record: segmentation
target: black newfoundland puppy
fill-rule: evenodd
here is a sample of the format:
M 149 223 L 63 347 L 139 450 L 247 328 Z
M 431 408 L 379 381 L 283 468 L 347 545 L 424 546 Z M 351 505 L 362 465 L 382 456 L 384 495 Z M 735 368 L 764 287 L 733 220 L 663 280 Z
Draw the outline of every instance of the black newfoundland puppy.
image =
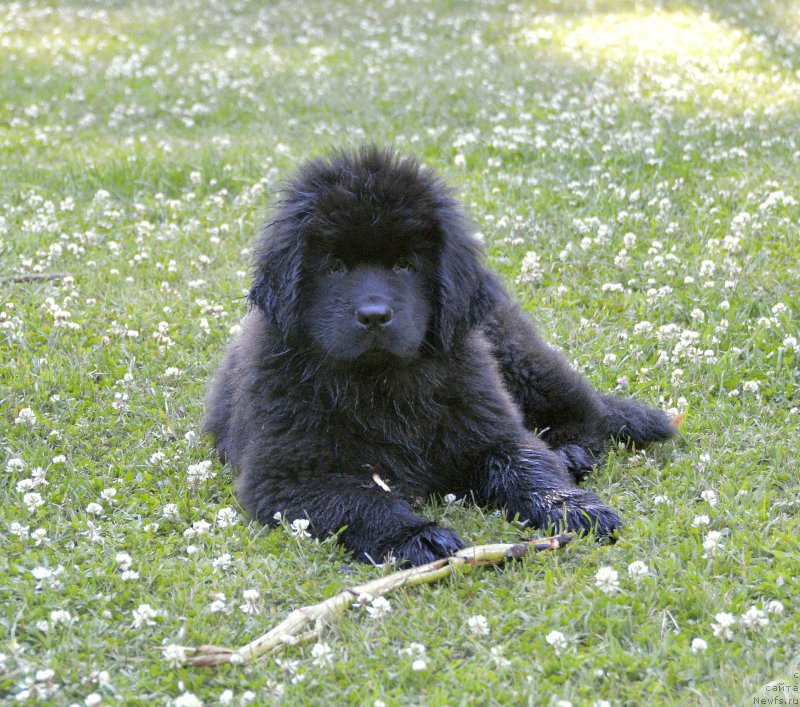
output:
M 410 501 L 432 494 L 470 495 L 479 503 L 497 507 L 537 528 L 563 528 L 611 539 L 621 524 L 620 518 L 595 495 L 574 485 L 593 466 L 612 437 L 638 444 L 670 438 L 676 431 L 665 413 L 632 401 L 599 394 L 545 342 L 485 265 L 460 207 L 440 178 L 414 160 L 374 146 L 306 163 L 288 185 L 256 251 L 256 277 L 249 297 L 255 305 L 237 339 L 231 344 L 211 387 L 206 425 L 220 454 L 239 471 L 238 496 L 243 507 L 265 524 L 307 517 L 315 537 L 334 535 L 359 559 L 379 562 L 389 555 L 415 565 L 449 555 L 464 545 L 457 534 L 415 513 Z

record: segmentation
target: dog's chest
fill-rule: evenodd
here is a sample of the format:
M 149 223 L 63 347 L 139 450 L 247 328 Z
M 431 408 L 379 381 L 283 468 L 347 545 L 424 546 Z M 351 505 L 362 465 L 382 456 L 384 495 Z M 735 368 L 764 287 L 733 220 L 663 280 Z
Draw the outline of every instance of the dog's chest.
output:
M 334 456 L 344 466 L 365 477 L 367 483 L 375 475 L 389 486 L 404 493 L 424 495 L 436 491 L 456 491 L 454 485 L 463 474 L 455 450 L 468 446 L 459 431 L 465 429 L 461 419 L 462 411 L 432 390 L 418 389 L 419 394 L 408 396 L 393 395 L 394 391 L 376 386 L 372 391 L 361 391 L 359 395 L 330 407 L 327 414 L 329 439 Z

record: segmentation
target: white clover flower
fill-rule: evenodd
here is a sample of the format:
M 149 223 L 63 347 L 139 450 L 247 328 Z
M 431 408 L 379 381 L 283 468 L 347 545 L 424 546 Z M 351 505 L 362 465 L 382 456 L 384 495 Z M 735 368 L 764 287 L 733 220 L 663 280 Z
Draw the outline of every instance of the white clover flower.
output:
M 32 538 L 34 541 L 34 545 L 38 547 L 49 540 L 47 536 L 47 530 L 43 528 L 38 528 L 32 532 Z
M 705 556 L 709 557 L 714 555 L 718 547 L 720 546 L 722 538 L 722 533 L 719 531 L 709 531 L 703 542 L 703 547 L 707 554 Z
M 91 521 L 87 521 L 87 530 L 81 533 L 81 534 L 86 536 L 90 541 L 102 544 L 104 543 L 104 539 L 100 531 L 100 527 Z
M 720 612 L 715 615 L 715 623 L 712 623 L 712 627 L 715 637 L 731 640 L 733 636 L 732 629 L 736 622 L 735 616 L 727 612 Z
M 645 562 L 638 560 L 629 564 L 627 570 L 629 577 L 637 584 L 650 574 L 649 569 Z
M 706 651 L 708 647 L 707 642 L 701 638 L 697 637 L 692 640 L 691 647 L 691 653 L 701 653 Z
M 216 525 L 220 528 L 226 528 L 231 527 L 238 522 L 239 514 L 233 509 L 228 507 L 224 507 L 217 512 L 216 519 Z
M 255 614 L 259 612 L 258 606 L 257 605 L 260 599 L 260 594 L 258 590 L 254 589 L 245 589 L 242 594 L 244 601 L 244 603 L 239 606 L 241 612 L 247 614 Z
M 307 530 L 310 524 L 310 520 L 303 518 L 292 520 L 291 527 L 292 535 L 299 538 L 308 538 L 312 536 Z
M 166 645 L 162 650 L 162 659 L 172 667 L 177 667 L 186 663 L 187 655 L 185 647 L 175 644 Z
M 34 492 L 24 493 L 23 499 L 23 503 L 29 512 L 35 511 L 39 507 L 46 503 L 40 493 Z
M 407 647 L 403 648 L 398 651 L 400 655 L 410 655 L 408 656 L 417 655 L 424 655 L 426 651 L 426 647 L 422 644 L 414 642 L 411 642 Z
M 25 465 L 24 459 L 19 458 L 10 458 L 6 463 L 6 473 L 16 473 L 20 472 L 24 469 Z
M 159 450 L 150 455 L 149 460 L 149 464 L 156 466 L 162 466 L 167 462 L 167 457 L 164 452 Z
M 618 572 L 612 568 L 607 566 L 599 568 L 595 576 L 595 586 L 605 593 L 612 593 L 619 589 Z
M 92 502 L 86 506 L 86 512 L 92 515 L 101 515 L 103 512 L 103 507 L 100 503 Z
M 114 487 L 110 487 L 101 491 L 100 495 L 102 499 L 110 503 L 114 501 L 114 497 L 117 495 L 117 491 Z
M 256 696 L 255 692 L 251 690 L 245 690 L 240 697 L 239 705 L 246 705 L 251 703 L 255 700 Z
M 191 528 L 197 536 L 201 536 L 206 534 L 211 528 L 211 524 L 207 521 L 201 519 L 197 521 L 193 522 Z
M 18 522 L 15 521 L 10 524 L 9 529 L 12 534 L 17 535 L 21 539 L 27 539 L 29 536 L 29 526 L 23 526 Z
M 311 648 L 312 663 L 320 667 L 328 667 L 334 664 L 334 655 L 333 651 L 327 643 L 319 642 Z
M 760 381 L 750 380 L 743 383 L 742 387 L 745 392 L 753 393 L 757 393 L 760 388 Z
M 784 609 L 784 605 L 780 601 L 776 600 L 771 600 L 767 605 L 767 612 L 771 614 L 775 614 L 777 615 L 783 613 Z
M 222 613 L 226 612 L 226 604 L 224 595 L 217 595 L 217 599 L 216 597 L 205 609 L 210 613 Z
M 411 664 L 411 669 L 416 672 L 423 671 L 427 668 L 427 664 L 425 660 L 421 659 L 417 659 Z
M 15 424 L 25 425 L 31 427 L 37 426 L 37 418 L 34 412 L 31 408 L 26 407 L 21 409 L 18 413 L 15 419 Z
M 704 277 L 709 277 L 713 276 L 716 268 L 716 264 L 712 261 L 707 259 L 702 261 L 700 267 L 699 274 Z
M 449 493 L 444 496 L 443 499 L 444 502 L 449 505 L 453 503 L 457 500 L 457 496 L 455 494 Z
M 710 522 L 710 519 L 708 515 L 698 515 L 693 519 L 692 524 L 693 527 L 707 526 Z
M 201 483 L 210 480 L 216 476 L 216 472 L 211 469 L 212 462 L 209 460 L 205 460 L 196 464 L 189 465 L 187 469 L 187 479 L 190 487 L 195 488 Z
M 670 505 L 671 503 L 670 499 L 665 495 L 658 495 L 653 498 L 653 504 L 657 506 L 658 505 Z
M 133 610 L 133 627 L 139 629 L 145 626 L 150 626 L 155 624 L 154 619 L 158 616 L 157 611 L 152 608 L 149 604 L 140 604 L 137 609 Z
M 125 570 L 121 572 L 120 577 L 123 581 L 135 581 L 139 579 L 140 575 L 138 571 L 130 570 Z
M 102 704 L 102 694 L 95 692 L 88 694 L 84 700 L 84 704 L 88 707 L 100 707 Z
M 73 619 L 69 611 L 65 610 L 52 610 L 50 613 L 50 621 L 51 625 L 64 624 L 68 624 L 72 623 Z
M 548 644 L 551 645 L 556 655 L 560 655 L 567 646 L 568 644 L 567 640 L 564 634 L 559 631 L 555 630 L 548 633 L 545 639 Z
M 472 633 L 478 635 L 488 635 L 490 632 L 488 621 L 484 615 L 476 615 L 469 618 L 467 623 Z
M 232 562 L 232 556 L 228 553 L 224 553 L 212 561 L 212 566 L 215 570 L 219 570 L 226 569 L 230 566 Z
M 89 676 L 92 683 L 98 684 L 100 686 L 106 688 L 111 688 L 111 683 L 110 676 L 109 672 L 105 670 L 99 671 L 92 671 Z
M 25 478 L 19 480 L 15 485 L 15 491 L 18 493 L 24 493 L 30 491 L 34 488 L 35 484 L 32 478 Z
M 379 596 L 374 599 L 366 609 L 372 619 L 381 619 L 393 610 L 390 603 L 384 596 Z
M 35 567 L 31 572 L 32 576 L 37 580 L 41 580 L 49 578 L 52 574 L 52 571 L 45 567 Z
M 739 622 L 748 630 L 755 632 L 759 631 L 770 622 L 764 611 L 752 605 L 741 617 Z
M 233 700 L 234 694 L 231 689 L 225 689 L 219 696 L 217 701 L 221 705 L 225 706 L 233 704 Z
M 192 693 L 187 691 L 183 693 L 171 702 L 172 707 L 203 707 L 202 701 Z
M 716 491 L 712 489 L 708 489 L 703 491 L 700 495 L 701 499 L 707 502 L 710 506 L 715 507 L 718 503 L 718 497 Z
M 179 513 L 178 506 L 173 503 L 169 503 L 164 505 L 161 512 L 163 517 L 168 518 L 174 518 L 178 517 Z
M 357 608 L 364 607 L 372 602 L 374 598 L 372 594 L 365 592 L 361 592 L 358 596 L 356 600 L 352 605 L 353 608 Z
M 128 570 L 132 565 L 133 560 L 130 554 L 126 552 L 118 552 L 115 557 L 115 561 L 119 566 L 121 570 Z
M 520 274 L 516 281 L 523 283 L 537 283 L 541 281 L 543 275 L 540 258 L 536 252 L 532 251 L 528 251 L 523 257 L 520 268 Z

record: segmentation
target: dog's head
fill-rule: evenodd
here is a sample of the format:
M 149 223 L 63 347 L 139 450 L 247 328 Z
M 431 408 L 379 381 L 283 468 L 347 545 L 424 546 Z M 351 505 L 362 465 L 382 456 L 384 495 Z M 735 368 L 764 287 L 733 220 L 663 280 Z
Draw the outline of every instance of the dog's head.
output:
M 484 318 L 496 292 L 495 278 L 481 265 L 479 246 L 469 235 L 462 210 L 440 178 L 411 158 L 399 158 L 393 151 L 369 146 L 352 153 L 340 152 L 305 164 L 288 185 L 280 201 L 276 217 L 265 228 L 256 253 L 256 278 L 249 297 L 265 313 L 273 328 L 289 346 L 309 345 L 327 359 L 361 365 L 414 359 L 426 352 L 447 351 L 460 337 Z

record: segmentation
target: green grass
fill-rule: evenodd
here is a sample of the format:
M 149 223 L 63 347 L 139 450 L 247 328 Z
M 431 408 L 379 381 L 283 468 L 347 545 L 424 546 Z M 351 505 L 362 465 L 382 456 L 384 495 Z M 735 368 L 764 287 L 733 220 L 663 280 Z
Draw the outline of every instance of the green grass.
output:
M 388 705 L 661 703 L 718 705 L 745 701 L 766 682 L 798 669 L 796 626 L 800 618 L 798 513 L 800 218 L 800 17 L 793 2 L 674 2 L 662 11 L 624 0 L 540 2 L 236 2 L 180 0 L 168 3 L 0 3 L 0 542 L 1 703 L 27 698 L 47 704 L 193 704 L 187 693 L 212 706 L 229 689 L 235 705 L 252 690 L 254 703 Z M 322 633 L 334 663 L 315 665 L 309 644 L 255 666 L 209 672 L 166 664 L 159 648 L 171 644 L 241 644 L 304 604 L 313 603 L 381 571 L 352 563 L 339 547 L 261 529 L 240 516 L 232 528 L 214 524 L 220 508 L 236 508 L 231 469 L 221 466 L 200 430 L 206 382 L 245 309 L 250 246 L 281 181 L 303 158 L 368 139 L 417 154 L 456 187 L 486 244 L 487 256 L 547 335 L 603 390 L 618 390 L 687 416 L 680 440 L 645 452 L 615 451 L 587 484 L 622 513 L 627 524 L 619 543 L 607 548 L 585 539 L 558 553 L 391 596 L 392 612 L 380 621 L 354 611 Z M 518 538 L 522 529 L 483 509 L 432 501 L 423 511 L 476 544 Z M 541 281 L 519 280 L 521 261 L 532 250 L 542 261 Z M 619 590 L 605 594 L 594 582 L 602 566 L 618 571 Z M 208 459 L 214 476 L 191 489 L 187 468 Z M 135 627 L 133 612 L 144 603 L 157 612 L 152 624 Z M 714 633 L 720 611 L 734 615 L 730 640 Z M 757 631 L 740 619 L 755 606 L 769 621 Z M 258 589 L 257 614 L 240 611 L 246 589 Z M 411 643 L 424 645 L 425 670 L 412 670 Z M 639 584 L 627 575 L 634 561 L 644 561 L 649 573 Z M 472 634 L 467 619 L 486 616 L 489 635 Z M 11 275 L 65 273 L 62 279 L 17 281 Z M 213 524 L 203 535 L 183 535 L 198 520 Z M 555 630 L 565 637 L 560 653 L 545 638 Z M 712 531 L 722 534 L 715 552 L 703 547 Z M 40 493 L 42 505 L 28 510 L 27 493 Z M 705 651 L 692 652 L 695 637 L 708 643 Z

